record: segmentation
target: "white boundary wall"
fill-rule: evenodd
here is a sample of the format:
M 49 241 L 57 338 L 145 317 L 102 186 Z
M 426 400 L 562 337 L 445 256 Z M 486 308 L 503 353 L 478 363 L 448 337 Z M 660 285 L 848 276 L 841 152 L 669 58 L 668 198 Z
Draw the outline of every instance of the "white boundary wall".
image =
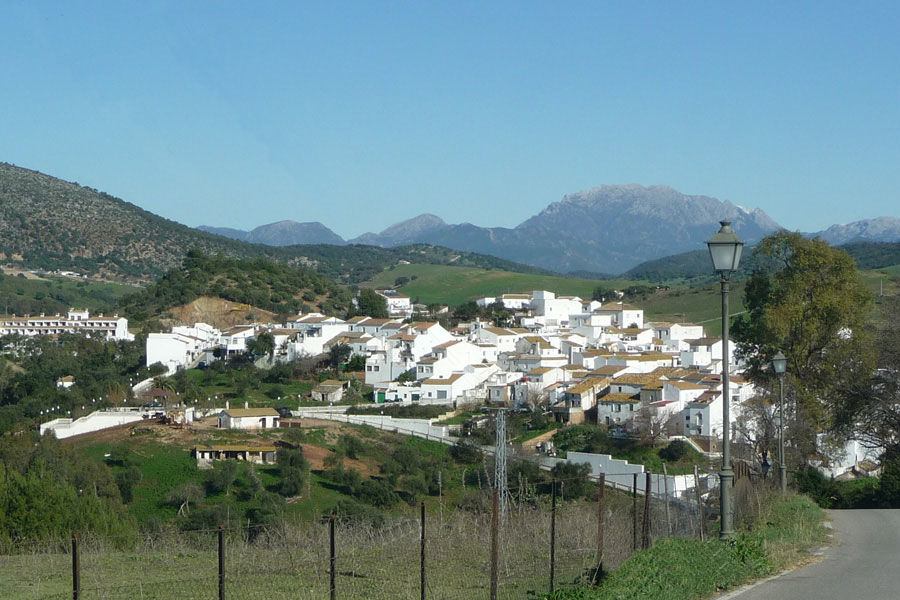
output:
M 49 430 L 56 438 L 61 439 L 140 421 L 144 418 L 145 411 L 127 409 L 114 411 L 97 411 L 83 417 L 74 420 L 66 418 L 59 418 L 40 425 L 40 434 L 44 435 Z

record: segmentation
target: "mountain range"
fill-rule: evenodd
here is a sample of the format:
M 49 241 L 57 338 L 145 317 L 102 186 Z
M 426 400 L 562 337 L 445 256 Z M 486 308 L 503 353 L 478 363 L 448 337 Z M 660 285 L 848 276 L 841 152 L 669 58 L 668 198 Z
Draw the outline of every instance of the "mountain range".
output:
M 750 245 L 782 227 L 760 209 L 749 209 L 707 196 L 686 195 L 666 186 L 644 186 L 632 184 L 602 186 L 568 195 L 513 228 L 481 227 L 470 223 L 450 224 L 434 214 L 423 214 L 390 226 L 379 233 L 370 232 L 346 241 L 320 223 L 279 222 L 259 227 L 250 232 L 201 226 L 202 230 L 264 244 L 343 243 L 391 247 L 416 243 L 427 243 L 490 255 L 563 273 L 630 274 L 646 262 L 703 248 L 704 242 L 718 229 L 718 220 L 729 219 L 742 239 Z M 830 227 L 826 230 L 805 235 L 818 236 L 835 245 L 870 242 L 892 242 L 900 240 L 900 218 L 880 217 Z
M 524 272 L 565 272 L 586 275 L 619 274 L 647 261 L 704 248 L 704 242 L 717 230 L 720 219 L 730 219 L 738 233 L 749 245 L 780 226 L 759 209 L 750 210 L 706 196 L 688 196 L 664 186 L 608 185 L 568 195 L 513 228 L 485 228 L 468 223 L 450 224 L 429 213 L 345 242 L 321 223 L 277 222 L 248 232 L 224 228 L 201 231 L 164 218 L 98 190 L 6 163 L 0 165 L 0 261 L 28 268 L 68 270 L 115 279 L 148 280 L 179 264 L 190 248 L 240 258 L 266 258 L 293 265 L 314 267 L 321 273 L 345 283 L 359 283 L 397 262 L 459 265 Z M 833 243 L 900 240 L 900 220 L 889 216 L 830 228 L 819 234 Z

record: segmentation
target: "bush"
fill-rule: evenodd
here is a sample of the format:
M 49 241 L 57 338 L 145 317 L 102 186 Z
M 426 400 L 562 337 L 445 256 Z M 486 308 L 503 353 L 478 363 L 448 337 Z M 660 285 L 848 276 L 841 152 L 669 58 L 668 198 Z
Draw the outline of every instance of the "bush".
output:
M 381 508 L 389 508 L 395 505 L 399 501 L 399 497 L 387 483 L 372 479 L 367 479 L 360 484 L 358 492 L 355 496 L 360 500 L 368 504 Z
M 560 462 L 555 465 L 551 471 L 554 477 L 557 481 L 561 495 L 564 499 L 574 499 L 585 495 L 588 489 L 589 483 L 588 476 L 592 470 L 588 464 L 574 464 L 567 462 Z
M 659 457 L 668 462 L 676 462 L 682 459 L 688 453 L 688 444 L 681 440 L 675 440 L 671 442 L 664 448 L 659 451 Z
M 458 439 L 449 450 L 450 455 L 457 461 L 467 464 L 474 464 L 483 462 L 483 454 L 480 448 L 474 443 L 470 441 L 462 439 Z
M 380 511 L 351 499 L 340 499 L 334 507 L 323 512 L 323 517 L 327 518 L 334 514 L 341 523 L 355 523 L 368 524 L 374 527 L 378 528 L 384 525 L 385 519 L 384 514 Z

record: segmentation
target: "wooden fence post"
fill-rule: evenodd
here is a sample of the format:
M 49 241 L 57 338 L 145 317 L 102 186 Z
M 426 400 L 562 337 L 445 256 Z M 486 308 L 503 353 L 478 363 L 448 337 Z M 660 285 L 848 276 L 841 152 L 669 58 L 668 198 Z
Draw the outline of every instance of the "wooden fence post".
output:
M 218 596 L 219 600 L 225 600 L 225 553 L 224 530 L 224 525 L 220 525 L 218 529 Z
M 642 548 L 646 550 L 650 547 L 651 513 L 650 514 L 651 494 L 651 482 L 652 476 L 650 471 L 646 471 L 645 488 L 645 495 L 644 510 L 642 528 Z
M 702 499 L 700 487 L 698 469 L 696 465 L 694 465 L 694 478 L 696 494 L 696 497 L 698 505 L 699 529 L 699 537 L 702 542 L 705 538 L 705 520 Z
M 633 497 L 632 507 L 633 551 L 638 550 L 638 519 L 637 488 L 638 474 L 636 471 L 633 475 L 632 495 Z
M 598 518 L 597 541 L 597 566 L 594 575 L 594 585 L 598 585 L 603 575 L 604 530 L 605 490 L 605 473 L 599 474 L 599 482 L 600 486 L 598 500 Z
M 554 590 L 555 568 L 555 553 L 556 531 L 557 482 L 555 478 L 552 480 L 551 511 L 551 528 L 550 551 L 550 569 L 549 590 L 552 595 Z
M 672 535 L 672 527 L 670 517 L 670 509 L 669 494 L 668 479 L 667 468 L 665 463 L 663 463 L 663 472 L 665 495 L 665 515 L 667 527 L 667 534 L 670 538 Z
M 72 545 L 72 571 L 73 593 L 73 600 L 78 600 L 80 597 L 80 561 L 78 545 L 79 536 L 78 532 L 73 532 L 71 541 Z

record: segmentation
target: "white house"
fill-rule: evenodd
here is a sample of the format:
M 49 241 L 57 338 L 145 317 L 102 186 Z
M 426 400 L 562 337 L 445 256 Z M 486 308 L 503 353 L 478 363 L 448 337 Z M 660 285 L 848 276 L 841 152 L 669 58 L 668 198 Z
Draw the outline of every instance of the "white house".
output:
M 226 408 L 219 413 L 218 418 L 218 427 L 225 429 L 237 429 L 248 430 L 277 428 L 279 421 L 279 414 L 274 408 L 246 408 L 240 409 Z
M 483 309 L 498 301 L 502 303 L 505 309 L 513 311 L 522 310 L 528 308 L 531 302 L 531 295 L 518 293 L 508 293 L 498 297 L 485 297 L 476 299 L 476 305 Z
M 221 333 L 221 344 L 228 356 L 245 352 L 247 348 L 246 344 L 248 340 L 255 336 L 257 326 L 254 325 L 240 326 L 233 327 Z
M 389 316 L 407 318 L 412 315 L 413 310 L 410 297 L 395 290 L 389 289 L 383 290 L 375 290 L 375 293 L 385 299 Z
M 682 350 L 680 354 L 681 367 L 706 367 L 717 371 L 721 368 L 722 350 L 722 338 L 710 337 L 687 340 L 683 342 L 688 345 L 688 350 Z M 732 341 L 728 345 L 729 352 L 728 353 L 729 364 L 734 365 L 734 352 L 736 344 Z
M 562 296 L 558 297 L 552 292 L 544 290 L 535 290 L 532 295 L 531 307 L 537 320 L 544 325 L 550 327 L 558 327 L 569 323 L 569 315 L 582 313 L 582 299 L 572 296 Z
M 616 393 L 610 393 L 598 399 L 597 404 L 597 423 L 609 426 L 615 425 L 626 426 L 633 422 L 640 409 L 640 400 L 638 394 Z
M 493 327 L 479 327 L 475 332 L 475 338 L 478 342 L 490 344 L 497 347 L 500 352 L 511 352 L 515 351 L 516 341 L 525 334 L 515 332 L 507 328 Z
M 600 309 L 595 313 L 601 315 L 610 315 L 613 325 L 620 328 L 644 328 L 644 314 L 642 309 L 620 301 L 603 303 Z
M 654 330 L 654 336 L 660 339 L 666 351 L 672 351 L 676 352 L 687 349 L 686 340 L 703 338 L 705 334 L 703 327 L 692 323 L 679 323 L 656 322 L 647 324 Z

